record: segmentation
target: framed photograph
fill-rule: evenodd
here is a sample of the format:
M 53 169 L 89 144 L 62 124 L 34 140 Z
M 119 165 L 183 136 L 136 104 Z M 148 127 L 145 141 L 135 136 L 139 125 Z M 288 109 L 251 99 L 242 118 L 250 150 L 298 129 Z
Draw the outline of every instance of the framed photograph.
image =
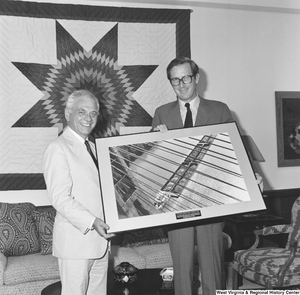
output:
M 265 205 L 246 151 L 235 123 L 227 123 L 200 127 L 172 130 L 165 132 L 151 132 L 96 139 L 96 143 L 99 165 L 99 171 L 105 217 L 105 221 L 109 224 L 111 233 L 136 229 L 179 223 L 210 218 L 265 209 Z
M 276 106 L 277 149 L 278 167 L 300 166 L 300 92 L 292 92 L 287 91 L 283 92 L 275 92 Z

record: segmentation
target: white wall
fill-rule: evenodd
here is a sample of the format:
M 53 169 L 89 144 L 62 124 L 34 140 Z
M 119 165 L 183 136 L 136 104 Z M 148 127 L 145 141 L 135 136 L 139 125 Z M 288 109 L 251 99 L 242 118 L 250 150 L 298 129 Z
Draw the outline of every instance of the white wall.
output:
M 99 5 L 141 7 L 162 8 L 190 8 L 194 11 L 191 15 L 191 46 L 192 57 L 198 64 L 203 72 L 203 81 L 200 88 L 206 98 L 221 100 L 227 103 L 238 121 L 242 134 L 247 134 L 252 136 L 264 157 L 266 161 L 258 166 L 265 180 L 265 189 L 276 189 L 295 188 L 299 187 L 299 179 L 300 167 L 293 167 L 277 168 L 277 161 L 276 120 L 275 115 L 275 91 L 300 91 L 300 1 L 290 0 L 258 0 L 244 1 L 240 0 L 192 1 L 183 0 L 179 1 L 160 0 L 160 1 L 141 0 L 131 3 L 127 0 L 112 2 L 98 0 L 56 1 L 52 2 L 61 3 L 75 3 Z M 0 192 L 0 201 L 12 201 L 11 194 L 16 196 L 15 200 L 28 200 L 40 205 L 47 204 L 48 200 L 45 192 L 41 192 L 41 197 L 36 196 L 38 192 L 26 191 L 17 192 Z M 46 0 L 40 0 L 35 2 L 51 2 Z M 173 3 L 177 5 L 169 5 Z
M 276 121 L 275 112 L 275 91 L 300 91 L 300 14 L 262 12 L 247 10 L 238 10 L 207 8 L 194 8 L 191 22 L 192 58 L 196 60 L 207 76 L 208 84 L 205 96 L 210 99 L 218 99 L 227 103 L 238 120 L 242 133 L 251 135 L 265 158 L 265 162 L 260 165 L 267 189 L 298 188 L 300 181 L 298 175 L 300 167 L 277 168 L 277 159 Z

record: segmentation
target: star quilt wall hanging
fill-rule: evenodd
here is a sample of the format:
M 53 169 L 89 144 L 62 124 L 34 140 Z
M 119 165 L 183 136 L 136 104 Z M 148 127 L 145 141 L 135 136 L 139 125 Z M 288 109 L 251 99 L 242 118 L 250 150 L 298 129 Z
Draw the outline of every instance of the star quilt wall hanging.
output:
M 70 93 L 77 89 L 86 89 L 95 94 L 100 104 L 100 113 L 98 123 L 93 133 L 94 137 L 118 136 L 121 126 L 150 126 L 155 108 L 175 98 L 166 78 L 166 67 L 171 60 L 177 56 L 190 56 L 190 10 L 109 7 L 63 4 L 51 4 L 1 0 L 0 7 L 0 37 L 1 41 L 0 96 L 0 134 L 1 141 L 0 158 L 0 190 L 46 189 L 42 173 L 42 157 L 46 146 L 60 134 L 65 126 L 64 111 L 66 100 Z

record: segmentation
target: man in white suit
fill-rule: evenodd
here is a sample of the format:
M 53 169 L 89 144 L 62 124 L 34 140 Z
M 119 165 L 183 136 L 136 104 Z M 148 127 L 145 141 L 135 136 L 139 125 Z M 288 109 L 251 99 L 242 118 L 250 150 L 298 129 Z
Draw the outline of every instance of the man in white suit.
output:
M 77 90 L 70 95 L 67 101 L 65 112 L 65 116 L 68 125 L 62 135 L 49 144 L 45 152 L 43 165 L 44 169 L 44 175 L 50 200 L 57 212 L 54 225 L 53 240 L 53 255 L 58 258 L 60 275 L 62 284 L 62 295 L 70 294 L 75 295 L 94 295 L 106 294 L 107 284 L 108 253 L 108 240 L 114 235 L 105 233 L 109 227 L 103 220 L 103 212 L 98 171 L 92 157 L 88 151 L 85 142 L 95 126 L 99 112 L 99 102 L 93 94 L 86 90 Z M 90 146 L 95 155 L 95 146 L 89 141 Z

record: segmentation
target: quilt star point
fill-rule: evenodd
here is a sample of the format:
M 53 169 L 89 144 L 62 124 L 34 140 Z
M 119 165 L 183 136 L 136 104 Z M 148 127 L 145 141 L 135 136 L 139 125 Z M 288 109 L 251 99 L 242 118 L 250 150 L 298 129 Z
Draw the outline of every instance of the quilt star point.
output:
M 44 97 L 34 105 L 14 123 L 12 127 L 55 127 L 59 126 L 60 133 L 66 125 L 66 121 L 64 117 L 64 109 L 66 100 L 69 94 L 77 89 L 86 89 L 92 92 L 98 98 L 100 105 L 100 116 L 93 135 L 97 137 L 117 135 L 120 126 L 126 126 L 151 124 L 152 118 L 134 98 L 133 94 L 145 81 L 153 72 L 158 67 L 153 65 L 145 66 L 141 65 L 123 66 L 118 66 L 118 57 L 117 53 L 118 41 L 118 25 L 116 25 L 88 52 L 56 21 L 57 63 L 53 65 L 14 62 L 13 64 L 43 93 Z M 111 108 L 112 101 L 116 102 L 118 107 Z

